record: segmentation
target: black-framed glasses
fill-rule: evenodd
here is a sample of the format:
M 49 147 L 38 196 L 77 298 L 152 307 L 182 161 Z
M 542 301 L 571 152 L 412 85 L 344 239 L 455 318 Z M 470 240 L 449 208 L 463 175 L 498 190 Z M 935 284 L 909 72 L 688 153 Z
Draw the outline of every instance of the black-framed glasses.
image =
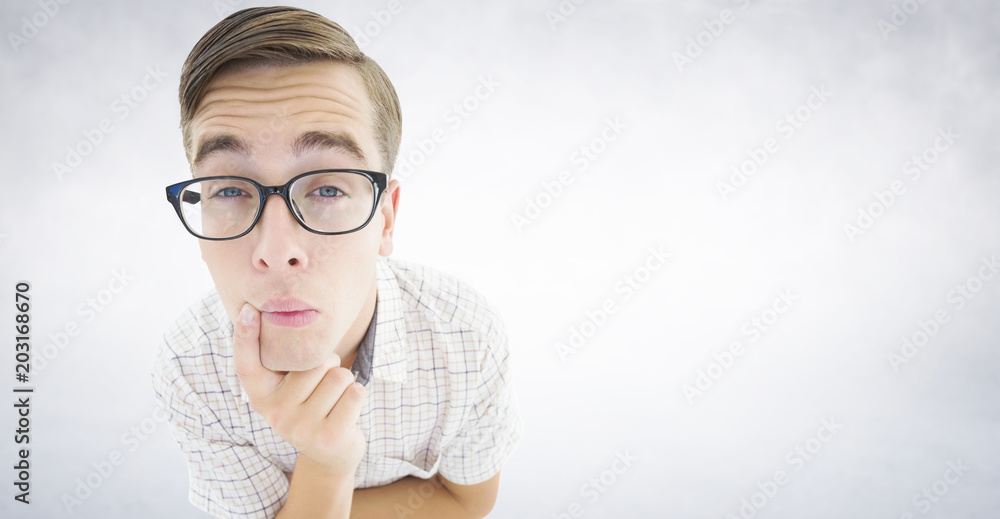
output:
M 281 186 L 265 186 L 251 179 L 237 176 L 216 176 L 197 178 L 167 186 L 166 195 L 188 232 L 199 238 L 209 240 L 225 240 L 238 238 L 250 232 L 259 220 L 267 197 L 277 195 L 282 197 L 296 221 L 310 232 L 323 235 L 336 235 L 354 232 L 366 226 L 374 216 L 378 202 L 387 185 L 387 174 L 353 169 L 325 169 L 301 173 Z

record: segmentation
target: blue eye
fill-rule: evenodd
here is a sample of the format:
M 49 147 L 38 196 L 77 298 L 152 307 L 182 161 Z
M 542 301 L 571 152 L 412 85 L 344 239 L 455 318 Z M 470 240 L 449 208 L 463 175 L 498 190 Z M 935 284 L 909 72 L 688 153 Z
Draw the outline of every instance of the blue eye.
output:
M 315 193 L 322 197 L 335 197 L 344 193 L 340 190 L 331 186 L 324 186 L 315 190 L 314 193 Z
M 239 197 L 247 194 L 241 189 L 237 187 L 227 187 L 219 190 L 214 196 L 226 198 Z

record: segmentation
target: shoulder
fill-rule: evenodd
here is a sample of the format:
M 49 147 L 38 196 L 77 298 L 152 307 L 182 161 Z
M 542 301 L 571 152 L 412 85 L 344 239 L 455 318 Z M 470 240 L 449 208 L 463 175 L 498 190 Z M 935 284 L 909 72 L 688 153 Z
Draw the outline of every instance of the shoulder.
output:
M 421 319 L 443 327 L 472 333 L 491 342 L 504 340 L 506 332 L 503 321 L 498 311 L 484 295 L 462 280 L 457 277 L 426 265 L 411 261 L 391 258 L 387 258 L 386 263 L 396 278 L 405 305 Z

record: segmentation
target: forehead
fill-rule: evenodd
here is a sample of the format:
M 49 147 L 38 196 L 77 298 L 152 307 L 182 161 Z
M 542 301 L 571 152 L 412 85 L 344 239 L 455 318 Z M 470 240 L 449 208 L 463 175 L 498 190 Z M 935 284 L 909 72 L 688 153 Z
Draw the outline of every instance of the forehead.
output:
M 361 74 L 349 64 L 330 62 L 319 62 L 281 66 L 264 66 L 225 72 L 211 82 L 192 119 L 191 140 L 195 155 L 205 142 L 223 136 L 232 136 L 247 143 L 251 157 L 264 153 L 280 152 L 304 133 L 320 131 L 346 135 L 356 141 L 370 161 L 377 157 L 371 114 L 371 104 Z

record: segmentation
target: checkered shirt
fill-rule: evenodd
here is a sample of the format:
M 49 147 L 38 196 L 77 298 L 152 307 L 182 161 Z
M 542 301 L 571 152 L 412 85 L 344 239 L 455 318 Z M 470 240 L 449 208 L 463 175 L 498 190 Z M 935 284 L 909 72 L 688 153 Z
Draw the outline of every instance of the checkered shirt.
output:
M 427 479 L 438 473 L 449 481 L 465 485 L 483 482 L 498 473 L 524 431 L 511 382 L 507 338 L 504 325 L 492 306 L 478 293 L 452 277 L 422 265 L 379 257 L 377 264 L 377 299 L 375 316 L 353 366 L 362 382 L 366 379 L 367 396 L 358 423 L 367 440 L 367 449 L 355 475 L 355 489 L 386 485 L 408 475 Z M 180 316 L 166 333 L 154 360 L 153 385 L 159 403 L 170 416 L 171 430 L 188 462 L 190 485 L 189 499 L 194 505 L 217 517 L 268 518 L 275 516 L 287 497 L 289 482 L 284 473 L 293 471 L 298 451 L 274 432 L 264 418 L 251 409 L 235 374 L 232 352 L 233 325 L 214 289 Z

